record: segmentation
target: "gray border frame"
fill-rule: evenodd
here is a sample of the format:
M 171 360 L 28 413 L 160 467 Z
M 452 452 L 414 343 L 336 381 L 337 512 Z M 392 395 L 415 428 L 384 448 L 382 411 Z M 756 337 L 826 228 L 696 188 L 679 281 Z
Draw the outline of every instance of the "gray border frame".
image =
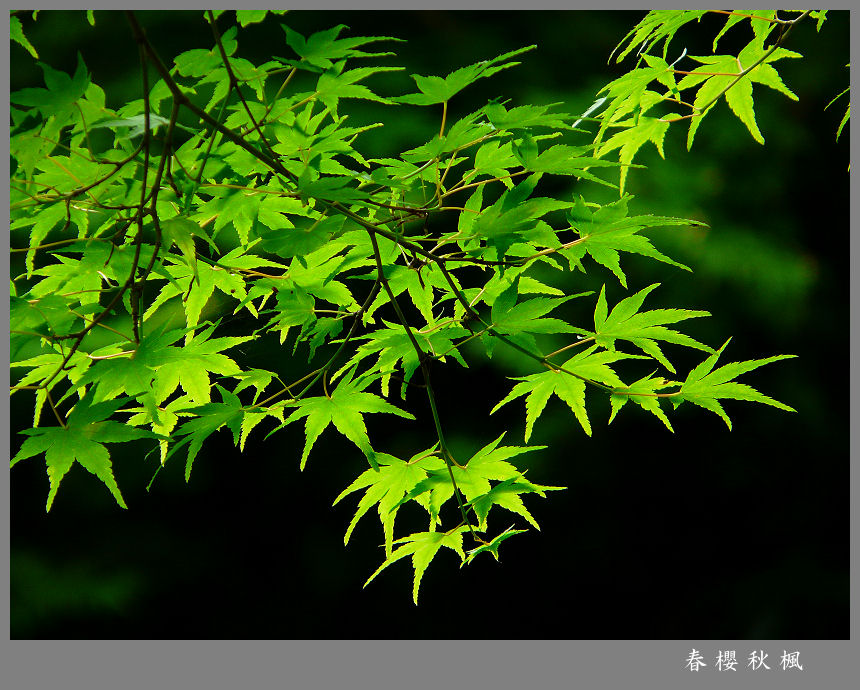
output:
M 55 641 L 3 641 L 0 645 L 0 671 L 6 688 L 113 688 L 380 688 L 577 688 L 617 690 L 628 688 L 695 689 L 752 688 L 841 690 L 854 687 L 857 629 L 857 598 L 852 587 L 850 640 L 734 640 L 614 641 L 599 640 L 415 641 Z M 443 2 L 431 9 L 524 9 L 510 0 Z M 9 515 L 2 515 L 6 545 L 0 577 L 6 593 L 1 604 L 9 620 Z M 349 0 L 292 1 L 293 9 L 357 9 Z M 369 0 L 359 4 L 361 9 L 422 9 L 415 0 Z M 738 672 L 720 673 L 713 667 L 718 650 L 737 650 Z M 528 9 L 594 9 L 559 0 L 529 2 Z M 856 250 L 850 251 L 852 309 L 851 341 L 855 343 Z M 767 652 L 770 671 L 748 669 L 747 657 L 754 649 Z M 799 651 L 802 669 L 781 670 L 778 662 L 783 651 Z M 851 531 L 857 535 L 857 473 L 851 472 Z M 699 651 L 708 665 L 694 675 L 685 663 L 693 649 Z M 857 371 L 851 358 L 851 427 L 857 420 L 855 385 Z M 857 549 L 853 540 L 850 547 L 851 582 L 855 584 Z M 9 476 L 4 472 L 0 484 L 8 506 Z M 641 4 L 612 4 L 612 9 L 648 9 Z M 41 7 L 60 9 L 69 8 L 58 0 L 51 0 Z M 1 73 L 8 99 L 8 68 Z M 857 456 L 857 442 L 852 434 L 851 459 Z M 8 438 L 8 406 L 2 422 Z M 851 229 L 856 228 L 856 212 L 850 214 Z M 102 2 L 95 9 L 119 9 Z M 857 45 L 852 35 L 851 54 L 854 59 Z M 150 9 L 177 9 L 174 2 L 171 7 L 146 6 Z M 851 194 L 858 192 L 856 180 L 851 180 Z M 3 367 L 3 381 L 8 385 L 9 371 Z M 3 305 L 3 320 L 8 325 L 8 309 Z M 8 156 L 3 156 L 2 164 L 8 173 Z M 4 63 L 9 63 L 8 49 L 3 52 Z M 8 269 L 8 253 L 0 253 Z M 2 350 L 7 353 L 8 341 L 2 340 Z M 698 0 L 683 7 L 705 4 Z M 667 9 L 682 7 L 673 2 Z M 844 4 L 833 9 L 851 9 Z

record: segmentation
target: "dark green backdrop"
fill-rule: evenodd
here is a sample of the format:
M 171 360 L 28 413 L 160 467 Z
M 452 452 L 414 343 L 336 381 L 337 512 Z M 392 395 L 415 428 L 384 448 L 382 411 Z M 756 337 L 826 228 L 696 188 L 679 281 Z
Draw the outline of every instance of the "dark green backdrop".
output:
M 628 408 L 607 428 L 608 405 L 590 404 L 595 436 L 585 437 L 564 405 L 551 402 L 531 441 L 551 447 L 527 459 L 531 480 L 570 488 L 529 503 L 543 530 L 506 542 L 501 563 L 488 558 L 460 571 L 455 557 L 439 557 L 423 578 L 419 608 L 411 602 L 411 568 L 401 561 L 362 591 L 361 585 L 381 560 L 381 529 L 366 516 L 346 550 L 341 543 L 355 500 L 331 507 L 332 500 L 364 466 L 354 448 L 332 431 L 322 436 L 304 474 L 297 471 L 303 431 L 291 427 L 264 443 L 253 437 L 241 456 L 223 436 L 203 447 L 188 486 L 176 462 L 145 492 L 154 465 L 129 443 L 115 459 L 115 472 L 130 509 L 121 511 L 102 485 L 78 467 L 65 479 L 50 515 L 43 512 L 48 480 L 40 458 L 21 462 L 11 473 L 11 636 L 25 638 L 847 638 L 849 593 L 848 262 L 848 128 L 834 141 L 844 102 L 824 112 L 826 103 L 848 85 L 848 14 L 832 13 L 819 35 L 811 21 L 798 27 L 788 44 L 806 59 L 781 62 L 784 81 L 801 97 L 797 103 L 757 85 L 756 111 L 767 145 L 759 146 L 723 104 L 702 124 L 692 153 L 685 150 L 685 131 L 669 132 L 664 162 L 650 149 L 628 181 L 635 211 L 699 218 L 711 225 L 709 232 L 657 231 L 658 247 L 695 270 L 692 275 L 652 262 L 627 261 L 631 291 L 662 281 L 652 305 L 711 310 L 713 317 L 690 326 L 691 334 L 716 347 L 733 335 L 727 354 L 733 361 L 792 352 L 800 357 L 762 369 L 745 380 L 798 410 L 797 414 L 728 401 L 734 432 L 713 415 L 683 407 L 673 418 L 674 436 L 653 419 Z M 455 106 L 467 112 L 500 95 L 519 103 L 563 102 L 572 113 L 590 106 L 599 87 L 622 72 L 605 61 L 642 12 L 296 12 L 282 19 L 304 35 L 343 22 L 354 35 L 390 35 L 409 39 L 387 63 L 407 66 L 382 93 L 405 92 L 409 73 L 439 74 L 532 42 L 539 46 L 519 67 L 478 83 Z M 97 12 L 95 29 L 78 13 L 43 12 L 35 23 L 24 18 L 25 30 L 47 64 L 72 72 L 78 49 L 113 107 L 139 96 L 138 54 L 122 13 Z M 509 443 L 522 442 L 524 418 L 521 400 L 489 418 L 489 410 L 511 387 L 504 377 L 529 372 L 528 365 L 500 349 L 491 366 L 478 354 L 471 369 L 435 372 L 443 422 L 457 452 L 473 451 L 507 429 Z M 185 49 L 211 46 L 211 35 L 199 12 L 141 12 L 139 17 L 166 61 Z M 426 142 L 438 126 L 436 111 L 402 106 L 381 133 L 363 135 L 378 156 Z M 408 454 L 433 443 L 423 398 L 406 398 L 419 422 L 392 426 L 370 422 L 371 439 L 380 450 Z M 276 22 L 240 32 L 239 54 L 256 62 L 288 51 Z M 722 21 L 706 21 L 675 39 L 673 50 L 703 55 Z M 41 72 L 24 50 L 12 44 L 11 89 L 41 84 Z M 255 365 L 289 371 L 272 338 L 242 348 Z M 624 295 L 614 276 L 596 272 L 569 284 L 570 293 L 607 285 L 611 303 Z M 11 430 L 29 427 L 31 400 L 21 393 L 12 398 Z M 358 122 L 373 121 L 395 111 L 353 102 L 341 108 Z M 610 200 L 612 192 L 584 186 L 593 200 Z M 698 362 L 679 353 L 677 363 L 686 368 Z

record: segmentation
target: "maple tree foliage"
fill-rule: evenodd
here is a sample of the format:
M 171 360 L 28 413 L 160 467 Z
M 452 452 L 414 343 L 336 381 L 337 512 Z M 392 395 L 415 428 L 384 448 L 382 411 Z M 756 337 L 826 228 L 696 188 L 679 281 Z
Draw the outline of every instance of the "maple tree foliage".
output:
M 470 84 L 516 67 L 534 46 L 521 47 L 443 75 L 412 75 L 416 92 L 390 96 L 375 91 L 373 76 L 401 68 L 367 64 L 397 38 L 378 36 L 345 37 L 342 25 L 304 37 L 283 23 L 283 54 L 257 65 L 239 56 L 242 28 L 260 21 L 283 21 L 282 11 L 205 12 L 213 37 L 212 48 L 187 50 L 166 65 L 133 12 L 127 18 L 142 59 L 140 98 L 113 109 L 81 58 L 71 76 L 42 63 L 44 86 L 11 93 L 11 249 L 24 255 L 23 272 L 11 275 L 11 363 L 16 397 L 32 396 L 33 423 L 11 464 L 43 455 L 49 479 L 48 510 L 75 461 L 103 482 L 121 508 L 127 508 L 111 468 L 114 444 L 144 439 L 161 465 L 184 461 L 186 480 L 204 443 L 225 432 L 241 450 L 250 435 L 303 424 L 305 445 L 293 458 L 304 469 L 321 434 L 342 433 L 368 466 L 334 501 L 360 497 L 343 542 L 347 543 L 361 518 L 374 511 L 381 525 L 385 559 L 366 584 L 398 560 L 411 556 L 416 604 L 423 573 L 444 546 L 467 564 L 485 552 L 496 558 L 504 541 L 539 525 L 530 508 L 534 498 L 563 488 L 527 480 L 521 457 L 542 447 L 505 445 L 497 437 L 469 458 L 453 457 L 434 394 L 431 363 L 460 367 L 507 346 L 529 358 L 533 367 L 491 411 L 524 398 L 526 444 L 553 395 L 564 403 L 587 436 L 601 399 L 609 422 L 625 407 L 648 412 L 672 432 L 669 411 L 686 402 L 716 414 L 732 428 L 722 400 L 744 400 L 792 410 L 736 378 L 789 355 L 716 365 L 729 342 L 716 349 L 678 330 L 686 320 L 709 316 L 702 310 L 659 308 L 659 284 L 632 291 L 621 262 L 635 253 L 677 270 L 691 270 L 657 249 L 648 233 L 654 227 L 700 227 L 698 221 L 630 212 L 632 197 L 623 190 L 637 152 L 649 141 L 663 154 L 663 140 L 675 122 L 688 123 L 688 147 L 708 112 L 723 99 L 757 142 L 764 143 L 753 109 L 753 83 L 797 99 L 775 70 L 777 60 L 801 57 L 781 45 L 802 19 L 826 20 L 822 12 L 728 12 L 713 49 L 727 30 L 752 32 L 740 54 L 667 58 L 672 36 L 704 12 L 652 11 L 621 41 L 617 59 L 635 55 L 636 66 L 601 90 L 594 106 L 581 116 L 559 112 L 554 107 L 492 101 L 457 119 L 449 118 L 449 102 L 467 103 Z M 359 148 L 362 134 L 385 123 L 353 127 L 348 112 L 352 98 L 374 102 L 405 118 L 411 108 L 428 108 L 441 117 L 437 131 L 418 133 L 414 147 L 392 158 Z M 367 431 L 369 413 L 414 420 L 417 409 L 430 410 L 437 441 L 406 459 L 392 456 Z M 258 338 L 274 338 L 289 357 L 308 356 L 308 372 L 295 382 L 248 362 L 239 346 Z M 631 294 L 610 306 L 605 291 L 567 294 L 553 283 L 571 285 L 571 274 L 600 271 Z M 410 503 L 427 514 L 427 530 L 396 537 L 396 516 Z M 668 358 L 676 346 L 697 350 L 704 360 L 684 376 Z M 615 188 L 619 199 L 602 205 L 585 198 L 582 179 Z M 254 326 L 245 336 L 223 336 L 224 317 L 246 313 Z M 569 191 L 555 199 L 543 191 L 550 176 L 568 182 Z M 13 14 L 10 38 L 38 57 Z M 576 323 L 568 305 L 593 303 L 593 318 Z M 547 353 L 549 337 L 566 338 L 567 346 Z M 680 58 L 700 65 L 682 71 Z

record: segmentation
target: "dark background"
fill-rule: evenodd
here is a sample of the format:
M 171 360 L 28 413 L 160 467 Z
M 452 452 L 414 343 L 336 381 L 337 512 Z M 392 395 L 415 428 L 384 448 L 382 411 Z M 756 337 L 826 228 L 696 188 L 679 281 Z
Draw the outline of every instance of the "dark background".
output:
M 631 292 L 661 281 L 645 307 L 676 306 L 713 312 L 683 330 L 716 347 L 732 335 L 725 362 L 789 353 L 800 356 L 748 374 L 743 380 L 797 409 L 796 415 L 744 402 L 726 401 L 734 432 L 713 414 L 685 405 L 671 416 L 675 434 L 629 404 L 607 428 L 608 403 L 589 397 L 594 437 L 586 438 L 565 405 L 553 398 L 530 440 L 550 447 L 522 458 L 532 480 L 569 489 L 525 502 L 542 527 L 504 543 L 499 564 L 487 556 L 460 570 L 452 552 L 440 553 L 423 578 L 418 608 L 411 603 L 411 566 L 399 561 L 363 590 L 360 586 L 382 561 L 381 530 L 373 510 L 361 520 L 347 549 L 341 541 L 359 494 L 331 507 L 332 500 L 365 466 L 354 447 L 331 429 L 320 437 L 303 474 L 298 470 L 303 428 L 294 425 L 266 441 L 256 432 L 240 455 L 224 431 L 205 444 L 186 486 L 181 461 L 170 464 L 146 493 L 155 462 L 143 444 L 113 446 L 114 470 L 130 510 L 119 509 L 103 485 L 78 466 L 68 473 L 50 514 L 43 512 L 48 484 L 40 457 L 21 462 L 11 474 L 11 637 L 16 638 L 776 638 L 848 638 L 849 613 L 848 292 L 849 124 L 837 144 L 834 135 L 847 101 L 823 108 L 848 82 L 848 12 L 835 12 L 817 35 L 812 21 L 799 25 L 786 45 L 806 57 L 776 64 L 799 103 L 756 84 L 756 117 L 768 144 L 761 148 L 723 103 L 701 125 L 692 152 L 686 152 L 686 127 L 668 133 L 665 160 L 645 148 L 628 179 L 632 211 L 706 220 L 710 231 L 657 230 L 653 234 L 657 247 L 694 269 L 693 274 L 635 257 L 623 259 Z M 517 104 L 561 102 L 565 111 L 583 112 L 599 88 L 631 65 L 607 66 L 608 54 L 643 12 L 293 12 L 281 20 L 305 35 L 343 22 L 353 35 L 389 35 L 408 39 L 385 64 L 406 65 L 405 73 L 372 82 L 379 93 L 406 93 L 411 73 L 440 74 L 533 42 L 539 45 L 518 67 L 478 83 L 458 97 L 462 115 L 501 95 Z M 533 372 L 527 363 L 499 348 L 492 362 L 473 349 L 468 372 L 451 363 L 433 372 L 442 420 L 456 456 L 467 456 L 507 429 L 507 444 L 523 443 L 524 407 L 521 399 L 488 416 L 512 384 L 504 377 Z M 95 29 L 78 13 L 42 12 L 35 23 L 24 16 L 25 31 L 46 63 L 73 73 L 78 49 L 114 108 L 140 95 L 137 50 L 121 13 L 97 12 Z M 397 118 L 381 107 L 347 100 L 340 105 L 358 123 L 390 118 L 382 134 L 366 135 L 364 155 L 389 155 L 424 142 L 438 130 L 438 112 L 406 106 Z M 140 19 L 167 63 L 182 50 L 213 45 L 200 12 L 140 12 Z M 419 420 L 368 419 L 371 440 L 378 449 L 406 457 L 434 442 L 424 397 L 409 393 L 405 402 Z M 290 55 L 277 22 L 240 31 L 238 54 L 258 63 L 274 54 Z M 706 54 L 722 19 L 708 18 L 678 34 L 669 53 Z M 247 361 L 289 375 L 306 364 L 286 361 L 272 338 L 242 347 Z M 42 85 L 41 72 L 22 47 L 11 45 L 11 89 Z M 571 278 L 568 293 L 607 286 L 610 304 L 626 296 L 614 277 L 598 268 Z M 20 393 L 12 398 L 11 429 L 29 427 L 33 402 Z M 398 515 L 397 534 L 427 527 L 418 508 Z M 681 373 L 702 358 L 671 346 L 666 351 Z M 742 25 L 725 35 L 720 53 L 742 46 L 750 29 Z M 489 523 L 498 532 L 519 519 L 496 508 Z M 612 201 L 612 190 L 582 185 L 589 200 Z M 583 300 L 583 322 L 594 305 Z

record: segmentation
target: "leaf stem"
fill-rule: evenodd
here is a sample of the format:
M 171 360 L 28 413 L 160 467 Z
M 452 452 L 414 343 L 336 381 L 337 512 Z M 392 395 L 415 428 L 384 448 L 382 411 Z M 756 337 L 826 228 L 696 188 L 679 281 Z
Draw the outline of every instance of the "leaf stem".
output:
M 377 265 L 378 278 L 388 294 L 390 302 L 403 326 L 412 345 L 418 357 L 432 415 L 437 433 L 441 453 L 445 462 L 459 508 L 462 517 L 474 539 L 478 539 L 468 518 L 461 491 L 453 474 L 453 466 L 462 467 L 456 461 L 446 443 L 436 403 L 429 370 L 426 360 L 426 355 L 418 343 L 408 323 L 384 274 L 381 256 L 375 234 L 369 233 Z
M 594 340 L 595 336 L 591 336 L 578 341 L 577 341 L 559 349 L 545 356 L 549 358 L 590 341 Z

